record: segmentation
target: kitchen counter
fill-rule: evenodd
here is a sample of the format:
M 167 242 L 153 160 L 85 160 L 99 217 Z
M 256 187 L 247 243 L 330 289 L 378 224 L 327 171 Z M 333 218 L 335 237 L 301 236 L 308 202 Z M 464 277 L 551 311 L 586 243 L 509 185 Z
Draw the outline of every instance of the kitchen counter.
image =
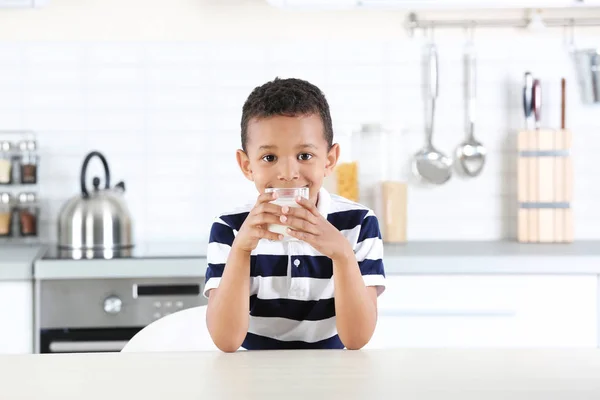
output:
M 447 241 L 445 242 L 412 242 L 402 245 L 386 245 L 384 249 L 385 268 L 388 274 L 600 274 L 600 241 L 580 241 L 569 244 L 524 244 L 512 241 Z
M 387 349 L 383 350 L 244 351 L 230 354 L 217 352 L 175 353 L 114 353 L 0 356 L 1 398 L 14 399 L 105 400 L 109 398 L 138 398 L 148 400 L 171 398 L 181 400 L 205 398 L 213 400 L 228 399 L 292 400 L 297 399 L 396 399 L 401 398 L 427 400 L 439 399 L 534 400 L 587 400 L 600 398 L 600 349 Z
M 31 280 L 33 273 L 33 264 L 36 259 L 38 259 L 45 248 L 41 245 L 8 245 L 3 243 L 0 247 L 0 281 L 21 280 Z
M 133 250 L 133 256 L 128 258 L 81 260 L 63 259 L 57 258 L 57 253 L 54 246 L 50 246 L 44 258 L 36 260 L 34 267 L 34 278 L 39 279 L 82 279 L 105 278 L 149 278 L 172 277 L 203 277 L 206 270 L 206 245 L 197 243 L 187 242 L 170 243 L 166 242 L 150 242 L 137 244 Z
M 385 245 L 384 254 L 386 273 L 392 275 L 441 274 L 600 274 L 600 241 L 582 241 L 571 244 L 522 244 L 508 241 L 488 242 L 412 242 L 401 245 Z M 128 259 L 110 260 L 95 260 L 80 262 L 57 260 L 40 260 L 35 263 L 35 277 L 39 279 L 58 279 L 124 277 L 203 276 L 206 269 L 205 247 L 196 245 L 194 254 L 188 246 L 180 246 L 178 251 L 173 251 L 172 247 L 160 249 L 160 257 L 154 256 Z
M 444 274 L 600 274 L 600 241 L 580 241 L 570 244 L 524 244 L 508 241 L 458 241 L 454 242 L 411 242 L 400 245 L 386 244 L 384 250 L 385 267 L 387 275 Z M 204 275 L 206 268 L 205 245 L 180 243 L 176 244 L 152 244 L 152 252 L 141 246 L 139 257 L 127 259 L 74 261 L 40 259 L 44 251 L 44 246 L 13 246 L 3 245 L 0 249 L 0 280 L 19 280 L 35 278 L 40 279 L 57 279 L 125 277 L 196 277 Z
M 203 277 L 206 270 L 206 256 L 166 256 L 159 258 L 136 258 L 108 260 L 97 259 L 76 261 L 72 260 L 39 260 L 34 263 L 34 279 L 83 279 L 106 278 L 149 278 L 172 277 Z

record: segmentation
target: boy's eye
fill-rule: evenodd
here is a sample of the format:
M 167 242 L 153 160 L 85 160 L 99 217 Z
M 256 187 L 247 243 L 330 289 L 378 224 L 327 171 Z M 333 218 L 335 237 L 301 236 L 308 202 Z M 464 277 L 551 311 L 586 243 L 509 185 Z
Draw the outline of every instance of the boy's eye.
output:
M 311 159 L 312 158 L 312 154 L 306 153 L 302 153 L 297 157 L 302 161 L 307 161 Z
M 267 162 L 271 162 L 275 161 L 275 156 L 273 155 L 266 155 L 262 157 L 262 160 Z

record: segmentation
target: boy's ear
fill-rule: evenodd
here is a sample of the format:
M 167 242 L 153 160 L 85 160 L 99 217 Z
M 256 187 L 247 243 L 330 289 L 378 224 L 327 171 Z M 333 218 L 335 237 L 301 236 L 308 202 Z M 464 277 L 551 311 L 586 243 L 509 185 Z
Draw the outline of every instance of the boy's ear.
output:
M 326 165 L 325 172 L 325 176 L 327 176 L 331 173 L 332 173 L 338 161 L 340 153 L 340 149 L 339 144 L 335 143 L 329 151 L 327 155 Z
M 253 177 L 251 168 L 250 167 L 250 161 L 248 156 L 243 150 L 239 149 L 236 152 L 236 158 L 239 166 L 241 170 L 244 175 L 248 180 L 253 181 Z

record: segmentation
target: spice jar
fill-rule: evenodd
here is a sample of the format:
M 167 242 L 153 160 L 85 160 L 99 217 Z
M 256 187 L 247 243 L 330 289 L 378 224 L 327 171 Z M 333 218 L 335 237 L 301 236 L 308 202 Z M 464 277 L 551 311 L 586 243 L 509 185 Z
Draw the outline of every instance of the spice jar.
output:
M 11 142 L 5 141 L 0 141 L 0 184 L 11 184 L 13 180 L 12 179 L 12 146 Z
M 19 217 L 20 236 L 37 236 L 38 232 L 38 213 L 39 209 L 36 196 L 34 193 L 20 193 L 18 197 L 19 205 L 19 209 L 18 213 Z
M 5 237 L 12 236 L 12 205 L 13 207 L 12 196 L 8 193 L 0 193 L 0 236 Z
M 20 179 L 22 184 L 37 184 L 37 178 L 38 156 L 36 152 L 37 145 L 34 140 L 27 140 L 19 143 L 19 148 L 21 152 Z

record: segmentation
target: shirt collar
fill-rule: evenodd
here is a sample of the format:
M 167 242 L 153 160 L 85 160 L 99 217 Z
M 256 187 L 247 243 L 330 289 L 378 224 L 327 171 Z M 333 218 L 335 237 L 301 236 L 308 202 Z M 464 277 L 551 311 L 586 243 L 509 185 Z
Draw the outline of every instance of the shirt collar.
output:
M 323 187 L 319 190 L 317 202 L 316 206 L 320 214 L 326 219 L 330 211 L 331 205 L 331 196 L 327 190 Z

